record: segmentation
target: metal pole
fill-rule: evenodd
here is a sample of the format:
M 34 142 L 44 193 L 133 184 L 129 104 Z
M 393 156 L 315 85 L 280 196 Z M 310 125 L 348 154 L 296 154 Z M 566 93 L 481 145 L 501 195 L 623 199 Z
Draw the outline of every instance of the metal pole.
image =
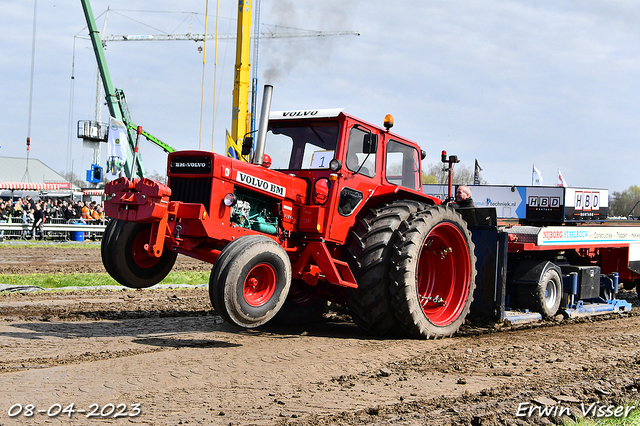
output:
M 130 178 L 132 179 L 135 178 L 136 169 L 139 146 L 139 139 L 142 132 L 142 126 L 138 126 L 137 129 L 137 133 L 134 151 L 134 153 L 132 165 Z
M 270 111 L 273 88 L 271 85 L 265 85 L 263 94 L 260 120 L 258 134 L 253 161 L 254 164 L 262 165 L 266 141 Z

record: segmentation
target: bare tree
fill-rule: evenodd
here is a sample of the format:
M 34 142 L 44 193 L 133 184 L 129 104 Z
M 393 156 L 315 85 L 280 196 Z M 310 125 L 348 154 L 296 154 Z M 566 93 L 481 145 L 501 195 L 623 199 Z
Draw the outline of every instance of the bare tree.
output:
M 447 165 L 443 163 L 430 163 L 426 169 L 426 177 L 424 172 L 423 175 L 423 183 L 438 184 L 448 184 L 448 173 L 446 170 Z M 474 185 L 474 168 L 459 163 L 454 165 L 453 170 L 453 185 Z M 480 184 L 486 184 L 486 182 L 480 175 Z
M 634 185 L 621 192 L 616 191 L 611 194 L 609 202 L 609 215 L 614 216 L 625 216 L 631 215 L 635 217 L 640 216 L 640 205 L 636 206 L 636 205 L 640 200 L 640 187 Z
M 161 183 L 166 184 L 167 182 L 167 178 L 166 174 L 161 174 L 155 170 L 154 169 L 152 173 L 148 173 L 146 177 Z
M 86 187 L 87 186 L 87 182 L 76 175 L 75 175 L 72 170 L 71 172 L 59 172 L 60 175 L 67 181 L 76 186 L 80 188 Z

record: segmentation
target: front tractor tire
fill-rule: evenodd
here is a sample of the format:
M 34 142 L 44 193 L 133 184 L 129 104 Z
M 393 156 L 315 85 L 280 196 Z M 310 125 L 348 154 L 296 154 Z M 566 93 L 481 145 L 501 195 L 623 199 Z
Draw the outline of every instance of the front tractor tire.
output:
M 177 254 L 165 249 L 160 257 L 151 257 L 145 249 L 145 245 L 149 244 L 151 232 L 151 224 L 126 222 L 113 220 L 106 229 L 101 246 L 101 252 L 104 266 L 108 273 L 119 283 L 130 288 L 138 289 L 151 287 L 164 279 L 173 267 Z
M 459 214 L 450 207 L 434 206 L 412 217 L 402 226 L 392 259 L 391 280 L 392 303 L 401 327 L 411 336 L 423 338 L 449 337 L 459 330 L 468 315 L 474 292 L 476 275 L 474 247 L 469 230 Z
M 121 227 L 126 222 L 116 219 L 111 219 L 106 226 L 101 243 L 101 258 L 106 271 L 113 278 L 117 281 L 119 281 L 118 276 L 118 271 L 113 264 L 113 258 L 112 253 L 114 253 L 116 249 L 115 243 L 117 239 L 116 237 L 120 231 Z
M 214 310 L 227 321 L 245 328 L 253 328 L 264 324 L 276 315 L 286 300 L 291 284 L 292 273 L 290 260 L 284 249 L 270 238 L 258 234 L 239 238 L 225 247 L 214 264 L 209 283 L 209 294 Z

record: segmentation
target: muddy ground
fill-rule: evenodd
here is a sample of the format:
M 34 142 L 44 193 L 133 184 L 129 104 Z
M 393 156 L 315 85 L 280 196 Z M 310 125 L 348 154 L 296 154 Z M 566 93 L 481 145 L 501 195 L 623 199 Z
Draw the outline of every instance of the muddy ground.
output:
M 375 339 L 359 330 L 343 312 L 332 312 L 323 324 L 283 328 L 265 327 L 258 330 L 241 330 L 225 323 L 212 309 L 205 289 L 0 293 L 0 424 L 49 424 L 82 425 L 92 423 L 166 425 L 237 425 L 241 424 L 344 425 L 514 425 L 559 423 L 563 418 L 583 416 L 583 409 L 595 420 L 611 406 L 611 413 L 624 400 L 640 399 L 640 303 L 634 290 L 620 295 L 634 304 L 633 312 L 582 320 L 566 320 L 519 327 L 486 324 L 467 326 L 454 338 L 432 341 Z M 98 245 L 87 249 L 15 248 L 0 245 L 0 272 L 102 272 Z M 185 258 L 178 268 L 210 268 Z M 72 404 L 75 411 L 53 415 Z M 549 410 L 540 416 L 543 406 Z
M 13 242 L 0 243 L 0 274 L 21 274 L 40 273 L 44 274 L 67 273 L 102 273 L 106 272 L 102 263 L 100 252 L 100 242 L 87 242 L 83 244 L 87 247 L 62 248 L 58 243 L 44 243 L 39 246 L 29 245 Z M 188 271 L 210 271 L 212 265 L 184 255 L 179 255 L 173 270 Z

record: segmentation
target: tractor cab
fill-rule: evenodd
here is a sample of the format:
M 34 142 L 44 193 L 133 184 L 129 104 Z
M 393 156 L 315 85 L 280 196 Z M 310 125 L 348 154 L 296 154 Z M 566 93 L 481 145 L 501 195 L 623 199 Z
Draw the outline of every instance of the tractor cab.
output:
M 341 109 L 322 109 L 320 110 L 271 112 L 264 152 L 271 158 L 271 169 L 306 180 L 312 194 L 307 198 L 309 206 L 304 208 L 319 225 L 313 224 L 315 230 L 329 240 L 342 243 L 346 240 L 348 232 L 362 208 L 372 198 L 383 197 L 400 192 L 408 192 L 407 199 L 418 195 L 422 200 L 420 162 L 422 153 L 415 143 L 389 132 L 393 119 L 387 115 L 384 129 L 343 113 Z

